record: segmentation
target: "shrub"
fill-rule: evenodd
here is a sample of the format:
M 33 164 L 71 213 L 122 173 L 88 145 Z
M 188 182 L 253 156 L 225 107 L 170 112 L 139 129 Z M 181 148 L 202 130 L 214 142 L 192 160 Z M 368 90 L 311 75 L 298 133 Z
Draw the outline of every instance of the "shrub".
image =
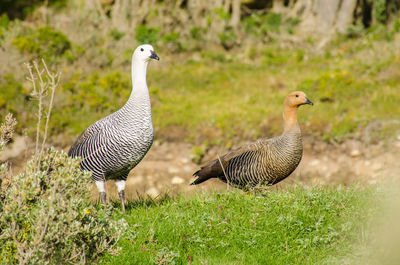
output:
M 1 13 L 7 13 L 12 19 L 17 18 L 23 18 L 30 14 L 36 7 L 44 4 L 59 7 L 65 6 L 67 2 L 66 0 L 45 0 L 47 1 L 39 0 L 32 0 L 28 1 L 24 0 L 6 0 L 0 2 L 0 9 Z
M 191 38 L 199 40 L 203 38 L 204 29 L 202 29 L 198 27 L 194 27 L 190 29 L 190 34 Z
M 25 167 L 22 173 L 13 178 L 10 166 L 5 162 L 0 167 L 0 264 L 72 264 L 83 264 L 94 261 L 101 254 L 107 252 L 113 253 L 117 250 L 113 247 L 127 226 L 124 218 L 118 221 L 110 220 L 111 214 L 111 208 L 96 207 L 89 201 L 90 191 L 90 173 L 80 170 L 79 160 L 68 157 L 64 151 L 57 151 L 52 148 L 44 149 L 54 97 L 54 93 L 59 82 L 59 73 L 53 73 L 49 71 L 44 61 L 42 70 L 36 61 L 33 65 L 27 64 L 30 76 L 28 80 L 32 83 L 33 89 L 32 96 L 38 100 L 36 143 L 35 153 Z M 0 128 L 0 152 L 12 136 L 16 122 L 9 114 Z M 46 104 L 46 95 L 50 95 L 50 101 Z M 44 125 L 44 132 L 41 132 L 41 125 Z
M 282 18 L 280 14 L 274 13 L 269 13 L 267 14 L 263 14 L 259 15 L 255 14 L 252 14 L 244 19 L 243 23 L 245 31 L 259 37 L 263 37 L 265 35 L 269 32 L 279 32 L 282 24 Z M 292 27 L 298 23 L 298 21 L 287 20 L 287 25 Z
M 374 0 L 373 6 L 372 15 L 377 22 L 382 23 L 386 23 L 388 17 L 386 3 L 388 1 L 382 0 L 376 0 L 375 2 Z
M 123 32 L 118 31 L 118 29 L 114 28 L 110 30 L 109 34 L 113 39 L 117 41 L 124 37 L 125 35 L 125 33 Z
M 237 43 L 237 36 L 234 31 L 232 27 L 226 27 L 225 30 L 218 35 L 220 40 L 221 45 L 227 50 L 229 50 L 234 47 Z
M 364 26 L 362 24 L 358 23 L 359 24 L 355 24 L 348 27 L 346 32 L 345 36 L 350 39 L 353 38 L 358 38 L 362 36 L 365 32 Z
M 139 25 L 136 29 L 135 33 L 135 37 L 138 42 L 142 44 L 146 43 L 151 44 L 152 44 L 156 43 L 159 37 L 160 28 L 150 27 L 148 27 L 144 25 Z
M 126 225 L 123 219 L 116 221 L 110 220 L 110 208 L 96 207 L 89 202 L 90 188 L 89 184 L 91 174 L 80 170 L 79 161 L 68 157 L 65 152 L 48 149 L 39 161 L 36 155 L 27 163 L 24 172 L 15 177 L 11 181 L 8 179 L 1 190 L 0 217 L 0 263 L 17 263 L 24 264 L 28 263 L 39 264 L 84 263 L 93 261 L 102 253 L 116 251 L 113 247 L 118 240 Z
M 274 30 L 275 31 L 279 31 L 279 27 L 281 26 L 282 22 L 282 18 L 280 14 L 274 13 L 270 12 L 272 13 L 268 13 L 265 17 L 265 21 L 269 28 Z
M 0 121 L 2 121 L 2 117 L 4 117 L 9 113 L 13 113 L 20 123 L 25 125 L 34 117 L 31 113 L 32 107 L 26 104 L 30 98 L 29 92 L 23 86 L 21 81 L 16 79 L 16 77 L 11 73 L 6 73 L 0 80 Z M 22 131 L 22 125 L 18 125 L 18 131 Z
M 8 28 L 10 21 L 8 16 L 6 15 L 8 14 L 3 13 L 0 17 L 0 28 Z
M 16 46 L 21 53 L 26 53 L 30 54 L 35 57 L 43 57 L 49 60 L 55 60 L 57 56 L 61 56 L 68 50 L 71 48 L 71 43 L 67 37 L 62 33 L 53 29 L 47 26 L 45 27 L 41 27 L 36 30 L 30 29 L 27 30 L 26 35 L 15 38 L 12 42 L 13 45 Z
M 50 123 L 52 126 L 52 133 L 58 133 L 67 129 L 74 133 L 78 133 L 85 129 L 92 122 L 105 116 L 121 107 L 125 103 L 131 92 L 129 75 L 123 74 L 119 72 L 114 72 L 103 75 L 96 73 L 86 77 L 83 73 L 76 72 L 67 82 L 63 84 L 62 98 L 65 100 L 57 103 L 56 109 L 61 111 L 55 112 Z
M 14 127 L 15 127 L 17 123 L 15 119 L 13 118 L 12 114 L 8 114 L 5 118 L 4 122 L 0 127 L 0 152 L 12 138 L 14 133 Z M 1 180 L 0 182 L 0 188 L 1 186 Z
M 9 25 L 10 22 L 8 17 L 7 14 L 2 14 L 0 17 L 0 38 L 2 38 L 4 34 L 4 29 L 7 29 Z
M 162 36 L 162 40 L 168 50 L 172 52 L 179 52 L 183 51 L 183 47 L 180 41 L 180 34 L 176 32 L 171 32 Z

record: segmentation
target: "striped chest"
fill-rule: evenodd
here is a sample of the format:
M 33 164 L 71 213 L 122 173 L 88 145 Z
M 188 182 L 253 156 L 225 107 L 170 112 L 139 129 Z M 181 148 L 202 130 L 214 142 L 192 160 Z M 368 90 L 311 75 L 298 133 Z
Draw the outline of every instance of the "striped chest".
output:
M 116 171 L 124 169 L 129 170 L 136 166 L 141 161 L 152 145 L 154 135 L 152 121 L 151 123 L 151 116 L 150 119 L 144 120 L 133 120 L 130 124 L 124 123 L 124 126 L 113 127 L 114 135 L 109 143 L 108 159 L 113 160 L 113 165 L 110 171 Z

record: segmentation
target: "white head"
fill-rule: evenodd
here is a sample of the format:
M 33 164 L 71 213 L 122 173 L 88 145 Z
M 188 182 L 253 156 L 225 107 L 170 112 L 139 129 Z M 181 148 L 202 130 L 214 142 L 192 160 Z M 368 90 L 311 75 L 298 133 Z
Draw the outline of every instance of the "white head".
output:
M 154 48 L 149 44 L 145 44 L 137 47 L 134 52 L 132 57 L 133 61 L 143 61 L 147 62 L 151 59 L 159 60 L 159 58 L 155 52 L 154 53 Z

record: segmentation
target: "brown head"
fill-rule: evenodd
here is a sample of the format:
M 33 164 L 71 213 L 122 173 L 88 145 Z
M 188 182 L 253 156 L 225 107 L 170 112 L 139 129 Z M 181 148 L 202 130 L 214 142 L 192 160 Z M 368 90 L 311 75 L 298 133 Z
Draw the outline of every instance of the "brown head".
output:
M 286 107 L 292 107 L 296 108 L 302 105 L 307 104 L 313 105 L 313 103 L 309 100 L 304 92 L 300 91 L 296 91 L 291 93 L 285 98 L 284 105 Z
M 300 91 L 296 91 L 291 93 L 285 98 L 285 100 L 283 106 L 284 112 L 283 110 L 283 114 L 285 125 L 285 131 L 289 131 L 293 129 L 297 129 L 298 128 L 297 119 L 297 111 L 298 107 L 302 105 L 307 104 L 313 105 L 313 103 L 309 100 L 304 92 Z

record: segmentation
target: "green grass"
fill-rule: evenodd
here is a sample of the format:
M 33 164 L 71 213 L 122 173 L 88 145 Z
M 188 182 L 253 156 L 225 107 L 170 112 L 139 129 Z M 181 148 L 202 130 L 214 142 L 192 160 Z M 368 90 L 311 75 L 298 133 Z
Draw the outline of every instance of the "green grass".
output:
M 296 187 L 286 191 L 273 190 L 263 195 L 244 194 L 234 191 L 220 194 L 210 193 L 188 197 L 169 198 L 158 201 L 141 201 L 129 203 L 127 213 L 123 216 L 116 214 L 116 218 L 124 217 L 129 224 L 130 230 L 119 242 L 121 249 L 119 256 L 104 256 L 99 264 L 189 264 L 227 264 L 317 264 L 332 263 L 335 257 L 345 256 L 351 252 L 352 244 L 357 241 L 369 218 L 377 209 L 377 204 L 372 199 L 374 192 L 372 188 L 357 189 L 316 188 L 309 189 Z
M 170 67 L 162 71 L 150 70 L 149 77 L 155 100 L 153 111 L 156 128 L 162 130 L 171 126 L 179 126 L 185 128 L 190 136 L 196 138 L 202 137 L 211 142 L 221 139 L 248 138 L 276 135 L 282 131 L 282 103 L 285 96 L 293 90 L 303 90 L 315 104 L 313 108 L 301 107 L 299 117 L 302 126 L 307 133 L 315 136 L 339 141 L 357 131 L 362 131 L 366 125 L 377 120 L 391 120 L 395 117 L 400 117 L 400 109 L 396 107 L 400 104 L 398 75 L 400 68 L 398 63 L 399 55 L 389 52 L 372 61 L 361 58 L 363 49 L 358 53 L 347 52 L 344 47 L 358 45 L 345 43 L 334 49 L 338 51 L 345 50 L 344 54 L 326 58 L 324 54 L 307 53 L 308 58 L 298 57 L 299 50 L 286 50 L 269 48 L 267 53 L 261 54 L 262 63 L 244 64 L 237 60 L 220 62 L 203 60 L 199 62 L 188 62 Z M 371 53 L 375 55 L 375 49 L 371 48 Z M 212 136 L 207 131 L 213 131 Z
M 321 139 L 338 141 L 361 134 L 369 123 L 382 122 L 386 124 L 400 117 L 400 97 L 397 93 L 400 89 L 400 54 L 395 41 L 370 38 L 350 39 L 339 38 L 319 51 L 303 45 L 281 49 L 279 41 L 255 48 L 245 48 L 228 52 L 207 50 L 190 53 L 169 54 L 161 47 L 157 51 L 163 60 L 149 65 L 148 81 L 153 105 L 153 119 L 157 138 L 172 137 L 198 143 L 206 141 L 211 144 L 222 144 L 278 135 L 282 129 L 282 101 L 288 93 L 295 90 L 303 90 L 314 103 L 314 107 L 301 107 L 299 114 L 300 123 L 305 133 Z M 116 65 L 106 64 L 101 68 L 93 66 L 81 66 L 73 61 L 65 61 L 65 68 L 59 69 L 63 75 L 62 83 L 57 93 L 51 124 L 52 134 L 65 133 L 74 137 L 92 123 L 118 109 L 125 103 L 131 91 L 130 78 L 130 51 L 121 56 L 120 51 L 110 50 L 107 57 L 124 62 Z M 29 89 L 23 81 L 24 77 L 12 72 L 4 74 L 5 78 L 0 80 L 0 113 L 14 112 L 19 122 L 19 129 L 33 127 L 30 105 Z M 383 139 L 400 133 L 395 125 L 376 138 Z M 177 127 L 182 134 L 174 136 Z M 84 61 L 90 62 L 90 57 Z

